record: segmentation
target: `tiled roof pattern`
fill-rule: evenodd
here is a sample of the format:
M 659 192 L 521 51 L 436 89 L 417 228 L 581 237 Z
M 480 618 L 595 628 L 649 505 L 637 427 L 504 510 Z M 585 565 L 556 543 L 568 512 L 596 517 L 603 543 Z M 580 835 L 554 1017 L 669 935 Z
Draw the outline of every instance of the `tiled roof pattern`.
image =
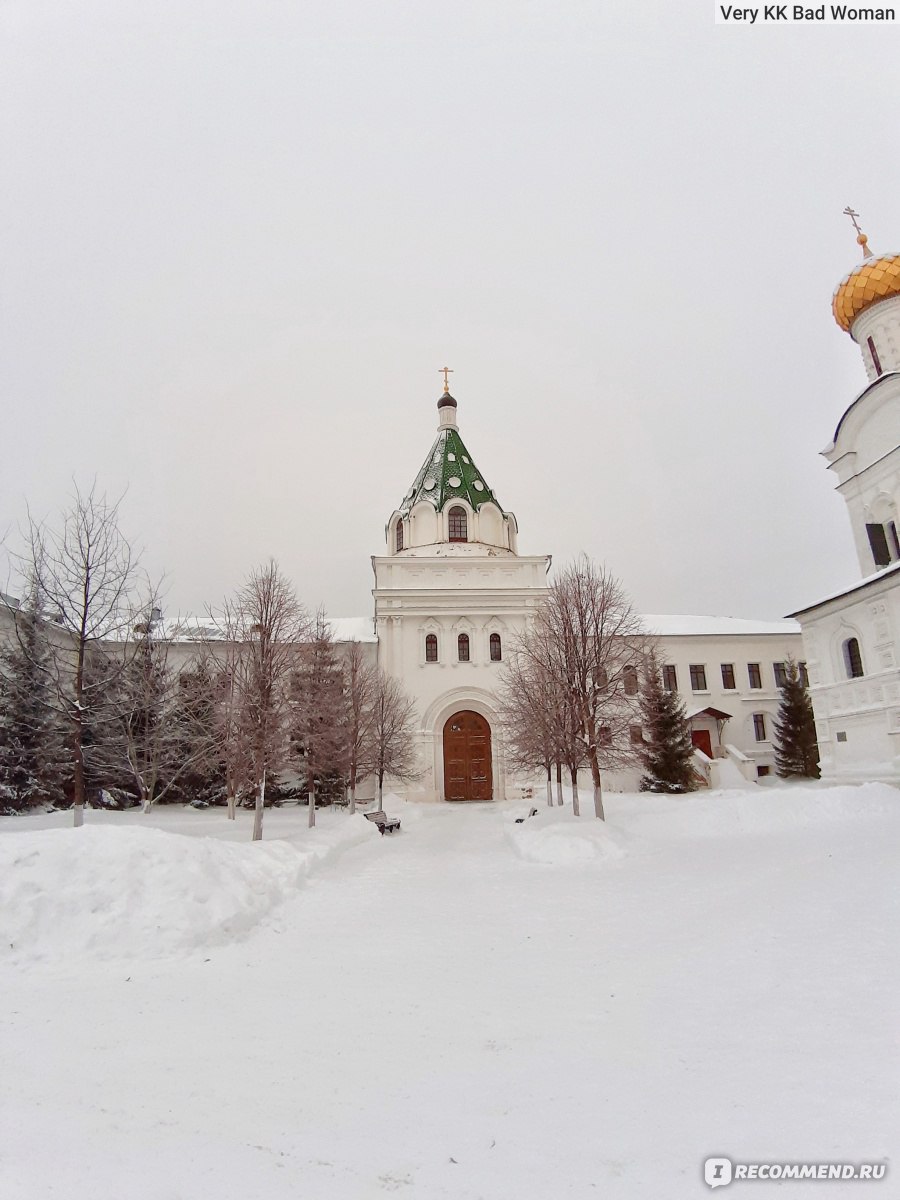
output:
M 414 482 L 401 503 L 399 511 L 406 515 L 418 501 L 427 500 L 439 512 L 451 499 L 464 498 L 476 512 L 487 500 L 499 505 L 497 499 L 474 464 L 456 428 L 448 427 L 440 431 Z
M 848 331 L 859 314 L 874 303 L 900 294 L 900 255 L 883 255 L 865 259 L 840 283 L 835 291 L 832 304 L 835 320 L 843 330 Z

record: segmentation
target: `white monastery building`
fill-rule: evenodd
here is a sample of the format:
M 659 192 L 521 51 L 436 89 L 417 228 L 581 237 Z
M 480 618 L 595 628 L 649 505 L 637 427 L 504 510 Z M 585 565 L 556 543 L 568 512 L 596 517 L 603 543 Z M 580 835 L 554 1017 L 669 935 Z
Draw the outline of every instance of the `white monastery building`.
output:
M 336 640 L 369 640 L 380 667 L 398 679 L 417 704 L 421 779 L 407 787 L 394 789 L 421 801 L 505 799 L 525 796 L 542 781 L 514 775 L 507 766 L 497 709 L 497 691 L 506 655 L 547 593 L 551 556 L 520 554 L 516 516 L 504 509 L 461 437 L 457 423 L 457 403 L 446 385 L 438 403 L 438 433 L 410 488 L 387 522 L 385 553 L 374 557 L 374 629 L 364 618 L 333 621 Z M 713 786 L 741 783 L 774 773 L 773 725 L 778 706 L 777 679 L 787 657 L 802 658 L 799 626 L 793 621 L 760 622 L 731 618 L 652 616 L 645 618 L 648 631 L 659 635 L 659 652 L 667 686 L 683 693 L 691 720 L 698 774 Z M 613 788 L 636 788 L 640 770 L 610 773 L 605 784 Z
M 846 502 L 862 578 L 839 592 L 794 614 L 801 622 L 824 778 L 847 781 L 879 779 L 900 784 L 900 516 L 900 254 L 873 256 L 851 210 L 864 258 L 839 284 L 833 296 L 833 313 L 838 324 L 859 345 L 868 382 L 840 417 L 832 439 L 822 453 L 838 478 L 837 488 Z

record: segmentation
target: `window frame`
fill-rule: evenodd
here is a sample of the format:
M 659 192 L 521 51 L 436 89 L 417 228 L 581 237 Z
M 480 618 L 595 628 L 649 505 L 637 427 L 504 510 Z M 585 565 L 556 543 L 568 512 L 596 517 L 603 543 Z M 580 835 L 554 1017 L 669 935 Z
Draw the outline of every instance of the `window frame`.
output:
M 662 679 L 663 689 L 668 692 L 674 692 L 678 690 L 677 675 L 677 666 L 674 664 L 664 664 L 662 668 Z
M 845 671 L 847 679 L 865 678 L 865 672 L 860 643 L 858 637 L 852 636 L 844 641 L 842 648 Z
M 750 690 L 762 690 L 762 676 L 761 663 L 757 662 L 747 663 L 748 680 Z
M 425 663 L 433 663 L 439 661 L 439 647 L 437 635 L 433 632 L 425 634 Z
M 787 662 L 783 660 L 772 663 L 773 675 L 776 688 L 781 689 L 787 685 Z
M 457 662 L 471 662 L 471 641 L 468 633 L 464 632 L 460 632 L 457 637 Z
M 720 668 L 723 690 L 728 691 L 737 691 L 734 663 L 721 663 Z M 727 680 L 730 679 L 730 684 Z
M 638 671 L 634 666 L 628 665 L 623 670 L 622 676 L 623 684 L 623 691 L 625 695 L 631 697 L 637 695 L 640 687 Z
M 466 510 L 462 505 L 454 504 L 448 511 L 448 542 L 464 543 L 468 542 L 468 515 Z
M 755 742 L 759 743 L 768 741 L 766 725 L 766 713 L 758 712 L 752 715 Z
M 394 537 L 395 553 L 400 553 L 404 548 L 404 531 L 402 518 L 398 518 L 395 526 Z
M 495 631 L 489 634 L 489 662 L 502 662 L 502 640 L 501 635 Z
M 689 672 L 692 692 L 705 692 L 709 691 L 705 664 L 689 664 Z M 702 686 L 697 686 L 698 680 L 702 681 Z

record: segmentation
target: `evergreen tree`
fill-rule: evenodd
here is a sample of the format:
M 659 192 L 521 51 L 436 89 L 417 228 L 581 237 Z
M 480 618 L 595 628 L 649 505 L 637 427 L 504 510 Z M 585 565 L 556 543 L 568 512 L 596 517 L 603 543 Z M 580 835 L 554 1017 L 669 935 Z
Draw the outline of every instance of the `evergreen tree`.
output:
M 48 662 L 47 630 L 40 611 L 36 589 L 31 599 L 15 613 L 16 634 L 0 655 L 0 811 L 19 811 L 42 804 L 62 803 L 64 790 L 63 749 L 58 717 L 53 706 L 47 666 Z
M 641 710 L 644 740 L 640 755 L 645 770 L 639 785 L 642 791 L 680 793 L 695 790 L 696 782 L 692 764 L 693 745 L 683 699 L 676 691 L 664 688 L 658 664 L 651 658 L 646 674 L 646 681 L 641 697 Z
M 315 825 L 315 803 L 317 794 L 327 798 L 341 797 L 344 789 L 349 757 L 348 732 L 348 704 L 343 671 L 337 660 L 332 636 L 324 611 L 317 612 L 311 640 L 304 650 L 292 681 L 295 710 L 292 734 L 293 745 L 303 758 L 306 790 L 308 798 L 310 827 Z
M 777 774 L 782 778 L 795 777 L 819 779 L 819 756 L 813 710 L 807 688 L 801 677 L 799 666 L 793 659 L 788 659 L 785 665 L 785 681 L 781 688 L 780 706 L 775 723 L 776 763 Z

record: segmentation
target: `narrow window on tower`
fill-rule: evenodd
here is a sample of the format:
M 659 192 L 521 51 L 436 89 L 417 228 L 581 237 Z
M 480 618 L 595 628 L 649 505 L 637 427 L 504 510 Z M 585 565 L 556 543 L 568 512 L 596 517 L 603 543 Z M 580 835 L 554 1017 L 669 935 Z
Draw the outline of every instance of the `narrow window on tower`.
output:
M 470 661 L 470 640 L 467 634 L 463 633 L 458 636 L 458 659 L 461 663 Z
M 881 376 L 883 373 L 878 354 L 873 339 L 870 335 L 867 339 L 867 344 L 877 376 Z
M 404 547 L 404 535 L 402 519 L 398 519 L 396 526 L 395 537 L 396 552 L 402 551 Z
M 888 522 L 888 531 L 893 555 L 896 559 L 900 559 L 900 536 L 898 536 L 898 531 L 896 523 L 893 519 Z
M 801 684 L 805 688 L 809 688 L 809 677 L 806 662 L 800 661 L 798 664 L 799 675 Z
M 863 676 L 864 672 L 859 643 L 857 638 L 853 637 L 844 642 L 843 648 L 845 668 L 848 678 L 858 678 Z
M 448 526 L 449 540 L 452 542 L 467 542 L 467 515 L 465 509 L 459 506 L 455 506 L 449 510 L 448 519 Z
M 498 633 L 492 633 L 489 640 L 490 652 L 490 661 L 494 662 L 498 662 L 502 660 L 502 649 L 501 638 Z
M 866 529 L 875 566 L 879 568 L 890 565 L 891 559 L 891 554 L 886 531 L 884 525 L 877 523 L 866 523 Z
M 438 644 L 436 635 L 432 634 L 428 634 L 425 639 L 425 656 L 426 662 L 438 662 Z

